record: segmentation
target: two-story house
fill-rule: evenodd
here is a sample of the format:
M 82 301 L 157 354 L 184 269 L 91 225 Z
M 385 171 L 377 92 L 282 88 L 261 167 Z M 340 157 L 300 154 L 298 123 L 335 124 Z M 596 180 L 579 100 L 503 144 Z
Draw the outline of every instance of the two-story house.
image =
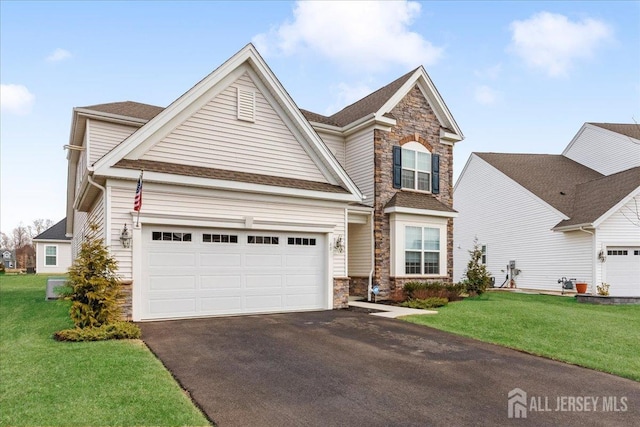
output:
M 74 255 L 93 222 L 116 259 L 129 295 L 130 318 L 140 320 L 327 309 L 347 307 L 349 293 L 365 296 L 376 286 L 385 297 L 410 279 L 451 281 L 453 273 L 452 149 L 464 136 L 422 66 L 330 117 L 299 109 L 254 47 L 249 44 L 166 108 L 127 101 L 74 108 L 68 158 L 67 233 L 72 233 Z M 142 208 L 138 212 L 133 209 L 137 180 L 143 170 Z
M 472 153 L 455 187 L 455 208 L 460 214 L 455 223 L 455 280 L 461 280 L 475 237 L 483 249 L 482 260 L 496 279 L 496 286 L 515 284 L 517 288 L 561 291 L 562 277 L 588 283 L 590 293 L 596 293 L 599 285 L 608 284 L 610 294 L 617 296 L 640 296 L 640 126 L 636 124 L 585 123 L 561 154 Z

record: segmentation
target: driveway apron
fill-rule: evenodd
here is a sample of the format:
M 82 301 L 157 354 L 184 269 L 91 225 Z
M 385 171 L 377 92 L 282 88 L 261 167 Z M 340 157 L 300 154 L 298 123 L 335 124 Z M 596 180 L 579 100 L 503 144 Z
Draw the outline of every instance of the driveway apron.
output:
M 229 317 L 140 323 L 144 340 L 212 421 L 221 426 L 389 426 L 464 425 L 637 426 L 640 419 L 640 383 L 607 374 L 538 357 L 398 320 L 379 318 L 353 309 L 343 310 L 252 316 Z

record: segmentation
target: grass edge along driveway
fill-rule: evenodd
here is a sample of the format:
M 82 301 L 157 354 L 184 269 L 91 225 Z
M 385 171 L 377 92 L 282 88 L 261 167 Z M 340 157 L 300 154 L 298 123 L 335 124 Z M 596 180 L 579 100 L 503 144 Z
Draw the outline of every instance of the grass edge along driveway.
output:
M 55 342 L 51 336 L 57 330 L 73 327 L 68 315 L 68 303 L 60 301 L 45 301 L 46 276 L 0 276 L 0 355 L 0 425 L 78 426 L 107 425 L 199 426 L 210 425 L 204 415 L 198 410 L 161 363 L 140 340 L 131 340 L 77 343 Z
M 614 306 L 577 303 L 576 298 L 557 296 L 491 291 L 483 295 L 454 303 L 439 309 L 437 315 L 406 316 L 403 320 L 541 356 L 609 373 L 640 382 L 640 305 L 622 305 Z

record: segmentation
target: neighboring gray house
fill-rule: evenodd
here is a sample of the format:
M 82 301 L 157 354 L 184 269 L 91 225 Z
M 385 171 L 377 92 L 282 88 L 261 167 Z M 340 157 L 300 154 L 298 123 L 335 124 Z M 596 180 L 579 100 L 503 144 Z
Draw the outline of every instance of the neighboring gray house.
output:
M 640 126 L 633 124 L 585 123 L 561 155 L 489 153 L 472 153 L 454 189 L 454 207 L 459 213 L 454 229 L 454 278 L 461 281 L 475 236 L 484 251 L 483 260 L 499 286 L 506 279 L 514 279 L 517 288 L 559 290 L 558 278 L 565 277 L 588 283 L 592 292 L 596 292 L 596 285 L 609 283 L 611 295 L 640 295 Z M 508 266 L 512 260 L 515 264 L 515 270 Z
M 66 218 L 36 236 L 33 240 L 36 251 L 36 272 L 40 274 L 62 273 L 66 273 L 72 263 L 71 248 L 71 237 L 66 237 Z
M 15 250 L 6 249 L 2 249 L 0 252 L 2 254 L 2 258 L 1 261 L 7 269 L 14 268 L 15 268 L 16 264 L 16 257 Z

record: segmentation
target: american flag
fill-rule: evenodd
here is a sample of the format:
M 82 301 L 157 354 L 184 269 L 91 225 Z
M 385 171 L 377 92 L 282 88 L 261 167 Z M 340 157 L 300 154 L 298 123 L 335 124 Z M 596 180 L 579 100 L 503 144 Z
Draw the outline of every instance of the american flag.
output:
M 141 210 L 142 202 L 142 198 L 143 176 L 143 171 L 141 171 L 137 184 L 137 186 L 134 201 L 134 211 L 140 212 L 139 211 Z

